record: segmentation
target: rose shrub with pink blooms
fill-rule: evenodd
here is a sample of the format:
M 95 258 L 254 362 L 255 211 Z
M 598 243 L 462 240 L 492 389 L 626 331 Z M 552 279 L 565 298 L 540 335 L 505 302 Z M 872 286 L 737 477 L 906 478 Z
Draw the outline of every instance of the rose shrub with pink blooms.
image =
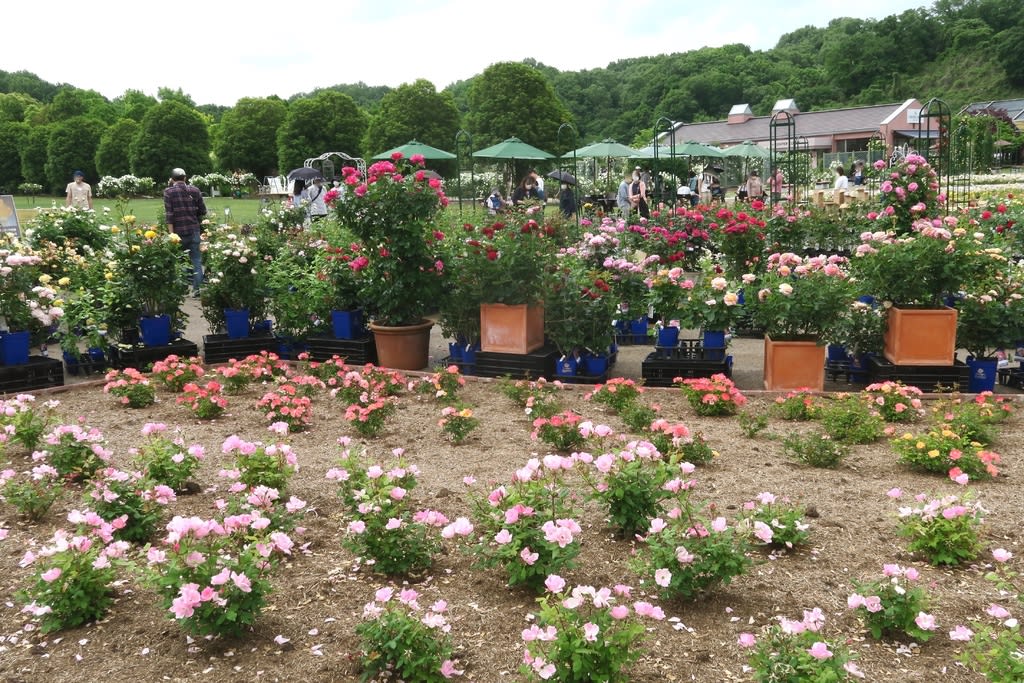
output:
M 735 415 L 738 409 L 747 403 L 747 399 L 727 376 L 718 372 L 710 377 L 690 378 L 686 379 L 676 378 L 674 384 L 681 387 L 691 407 L 701 416 L 722 416 Z
M 91 481 L 85 495 L 86 503 L 103 519 L 112 524 L 120 520 L 114 534 L 115 539 L 133 542 L 144 542 L 150 539 L 163 513 L 163 508 L 177 499 L 172 488 L 162 484 L 154 484 L 144 478 L 141 472 L 127 472 L 109 466 Z
M 929 308 L 942 308 L 945 296 L 957 294 L 965 285 L 984 280 L 991 270 L 1005 268 L 1004 259 L 980 233 L 971 234 L 958 225 L 959 220 L 955 215 L 941 218 L 915 220 L 908 234 L 898 235 L 892 231 L 863 232 L 851 264 L 851 271 L 858 281 L 859 293 L 874 296 L 878 301 L 905 306 L 917 305 Z
M 609 379 L 606 383 L 597 385 L 585 397 L 595 403 L 607 406 L 616 413 L 620 413 L 631 404 L 637 401 L 645 389 L 634 380 L 620 377 Z
M 105 377 L 107 383 L 103 387 L 104 392 L 119 398 L 122 404 L 132 408 L 142 408 L 155 404 L 155 389 L 148 376 L 133 368 L 128 368 L 120 371 L 116 370 L 109 371 Z
M 930 499 L 923 493 L 914 497 L 917 506 L 901 506 L 898 511 L 900 522 L 899 535 L 909 538 L 908 549 L 919 554 L 931 564 L 941 566 L 952 566 L 975 560 L 980 549 L 979 532 L 986 510 L 967 493 L 963 496 L 951 495 Z
M 56 410 L 60 402 L 56 400 L 50 400 L 37 404 L 34 396 L 30 394 L 20 394 L 12 398 L 0 402 L 0 447 L 17 443 L 30 452 L 35 451 L 42 437 L 56 418 Z
M 865 399 L 880 415 L 887 422 L 912 422 L 924 415 L 922 399 L 923 393 L 917 386 L 905 385 L 901 382 L 888 380 L 883 382 L 871 384 L 865 387 L 862 394 Z
M 917 435 L 908 432 L 891 441 L 893 449 L 900 457 L 900 462 L 916 470 L 946 474 L 953 468 L 973 479 L 987 479 L 998 475 L 1000 458 L 997 453 L 983 449 L 980 443 L 966 440 L 952 430 L 950 425 L 942 424 L 926 433 Z
M 879 169 L 879 192 L 881 199 L 882 209 L 877 218 L 879 223 L 888 223 L 895 231 L 906 232 L 914 220 L 931 215 L 938 208 L 939 186 L 939 179 L 935 171 L 924 157 L 911 153 L 893 167 Z
M 472 491 L 469 498 L 478 537 L 471 549 L 481 567 L 500 566 L 506 571 L 509 586 L 524 585 L 536 591 L 543 589 L 545 578 L 550 574 L 574 567 L 579 548 L 578 536 L 583 530 L 573 516 L 571 487 L 566 484 L 566 474 L 576 466 L 578 456 L 571 457 L 549 454 L 542 459 L 533 458 L 515 472 L 510 482 L 483 494 Z
M 183 359 L 173 354 L 153 364 L 151 378 L 172 392 L 179 393 L 183 390 L 186 384 L 198 381 L 205 373 L 201 358 L 195 357 Z
M 864 620 L 873 638 L 880 639 L 884 636 L 905 636 L 920 642 L 928 641 L 938 628 L 935 618 L 927 613 L 929 601 L 926 589 L 919 583 L 920 575 L 914 567 L 902 567 L 897 564 L 886 564 L 883 568 L 883 577 L 868 582 L 854 581 L 855 592 L 847 598 L 848 608 L 856 611 Z
M 355 627 L 360 640 L 360 661 L 363 668 L 362 680 L 382 680 L 391 678 L 426 683 L 437 683 L 462 675 L 463 670 L 457 668 L 457 660 L 452 659 L 453 648 L 449 634 L 451 628 L 446 615 L 448 608 L 446 600 L 437 600 L 428 607 L 420 605 L 421 594 L 411 588 L 397 590 L 391 587 L 382 587 L 375 592 L 374 599 L 363 607 L 363 621 Z
M 983 675 L 986 680 L 1001 683 L 1015 683 L 1024 679 L 1024 658 L 1020 657 L 1024 649 L 1024 637 L 1019 620 L 1003 605 L 992 603 L 984 610 L 989 618 L 986 622 L 976 621 L 971 624 L 972 628 L 957 626 L 950 634 L 950 639 L 968 642 L 964 650 L 960 653 L 959 660 L 972 670 Z M 984 577 L 993 583 L 1003 595 L 1016 596 L 1015 606 L 1020 607 L 1022 591 L 1020 584 L 1020 574 L 1008 566 L 1013 554 L 1003 549 L 995 549 L 992 554 L 996 566 Z
M 808 421 L 816 418 L 820 411 L 824 400 L 816 397 L 815 393 L 808 389 L 798 389 L 776 398 L 773 408 L 773 413 L 784 420 L 799 421 Z
M 570 588 L 562 577 L 552 574 L 545 579 L 546 594 L 539 598 L 539 614 L 521 634 L 525 647 L 520 672 L 528 681 L 551 680 L 572 683 L 588 683 L 592 681 L 607 681 L 611 683 L 632 680 L 632 673 L 628 668 L 643 654 L 639 646 L 646 632 L 641 618 L 661 620 L 666 617 L 661 608 L 642 601 L 634 602 L 632 611 L 626 603 L 631 599 L 631 587 L 619 584 L 612 589 L 606 587 L 578 586 Z
M 679 483 L 679 504 L 666 512 L 664 517 L 651 518 L 646 534 L 630 566 L 645 584 L 645 589 L 657 594 L 664 600 L 695 598 L 702 592 L 720 583 L 728 585 L 735 576 L 742 575 L 753 562 L 747 555 L 749 547 L 746 536 L 735 527 L 730 528 L 725 517 L 707 518 L 690 500 L 693 481 Z
M 549 382 L 543 378 L 536 380 L 514 380 L 510 378 L 504 378 L 498 382 L 499 391 L 523 410 L 525 414 L 534 417 L 542 417 L 549 418 L 561 410 L 558 394 L 562 387 L 560 381 Z
M 796 621 L 780 616 L 777 623 L 771 625 L 758 636 L 749 633 L 741 634 L 739 641 L 740 646 L 751 650 L 748 662 L 753 671 L 753 680 L 759 683 L 782 683 L 825 682 L 836 683 L 866 678 L 852 659 L 848 649 L 840 640 L 829 640 L 820 632 L 826 618 L 819 608 L 804 611 L 802 620 Z
M 148 479 L 158 484 L 166 485 L 176 492 L 185 491 L 191 478 L 199 467 L 205 455 L 205 449 L 199 444 L 186 445 L 181 436 L 176 436 L 173 440 L 166 435 L 167 425 L 160 423 L 146 423 L 141 430 L 147 440 L 138 449 L 135 462 L 143 471 Z
M 673 499 L 694 483 L 686 478 L 694 469 L 693 465 L 664 457 L 652 443 L 645 441 L 632 441 L 595 457 L 591 462 L 581 463 L 582 476 L 592 489 L 591 497 L 600 502 L 607 514 L 612 528 L 622 537 L 630 539 L 647 529 L 650 519 L 662 514 L 662 501 Z
M 857 294 L 849 277 L 847 259 L 837 256 L 824 256 L 802 257 L 792 253 L 773 253 L 768 258 L 767 271 L 755 279 L 749 287 L 745 306 L 750 308 L 754 323 L 774 340 L 813 339 L 823 345 L 831 335 L 832 328 L 845 312 Z
M 449 520 L 441 513 L 427 509 L 414 512 L 410 494 L 417 485 L 418 468 L 401 462 L 388 470 L 378 464 L 367 465 L 362 448 L 347 445 L 337 466 L 329 471 L 328 478 L 339 483 L 339 495 L 346 504 L 347 527 L 343 545 L 374 570 L 388 576 L 419 574 L 429 568 L 440 545 L 437 529 L 446 525 Z
M 43 438 L 43 449 L 33 454 L 33 460 L 42 460 L 55 468 L 62 477 L 72 481 L 84 481 L 92 477 L 94 473 L 110 460 L 112 453 L 105 445 L 105 440 L 100 430 L 77 424 L 63 424 L 57 426 Z
M 394 414 L 396 407 L 395 399 L 383 396 L 364 396 L 362 400 L 348 406 L 345 410 L 344 417 L 359 435 L 370 438 L 378 436 L 384 428 L 387 418 Z
M 43 517 L 53 504 L 64 492 L 63 484 L 56 469 L 44 463 L 33 466 L 30 471 L 22 473 L 21 477 L 12 469 L 3 470 L 0 474 L 0 500 L 10 504 L 28 521 L 38 521 Z
M 240 636 L 250 628 L 262 610 L 272 589 L 269 578 L 278 557 L 291 554 L 294 542 L 285 532 L 270 530 L 270 520 L 257 508 L 254 512 L 208 519 L 176 516 L 166 525 L 167 533 L 161 542 L 143 549 L 144 576 L 158 594 L 169 618 L 173 618 L 183 629 L 193 634 L 208 635 Z
M 459 403 L 442 408 L 441 417 L 438 423 L 442 430 L 450 441 L 455 444 L 462 444 L 472 431 L 478 427 L 480 423 L 479 419 L 474 416 L 472 408 Z
M 72 510 L 68 515 L 68 522 L 75 527 L 74 533 L 58 528 L 48 545 L 26 552 L 20 564 L 22 567 L 33 566 L 35 571 L 31 586 L 18 594 L 19 600 L 26 604 L 22 611 L 33 616 L 44 633 L 77 626 L 102 618 L 113 601 L 112 585 L 116 577 L 115 566 L 121 563 L 128 544 L 122 541 L 116 542 L 112 538 L 117 526 L 104 521 L 96 512 Z
M 312 403 L 310 398 L 302 393 L 295 383 L 283 382 L 274 389 L 265 393 L 257 402 L 257 407 L 266 410 L 265 417 L 268 422 L 273 423 L 282 422 L 288 425 L 289 430 L 293 432 L 300 432 L 309 427 L 312 421 Z
M 267 445 L 257 442 L 248 442 L 241 439 L 236 435 L 232 435 L 223 442 L 221 450 L 226 455 L 234 453 L 236 466 L 233 478 L 237 478 L 245 485 L 251 487 L 262 485 L 283 491 L 292 475 L 299 469 L 296 455 L 289 445 L 285 443 Z M 281 425 L 280 435 L 287 435 L 287 426 L 282 423 L 275 423 Z
M 769 492 L 762 492 L 754 499 L 743 504 L 743 517 L 752 529 L 754 538 L 762 544 L 778 548 L 793 549 L 807 543 L 809 539 L 809 524 L 804 522 L 806 510 L 803 506 L 794 503 L 787 498 L 781 498 Z
M 192 382 L 188 383 L 183 387 L 182 395 L 177 398 L 178 404 L 187 404 L 194 415 L 200 419 L 212 419 L 221 415 L 228 405 L 228 401 L 222 394 L 222 386 L 219 382 L 212 380 L 202 385 Z
M 406 161 L 400 157 L 394 159 L 375 162 L 366 169 L 365 176 L 355 167 L 342 168 L 342 178 L 348 189 L 345 201 L 335 203 L 335 213 L 340 223 L 358 237 L 367 263 L 362 267 L 358 298 L 367 305 L 371 317 L 379 324 L 392 326 L 418 323 L 436 305 L 443 287 L 444 264 L 439 258 L 438 244 L 444 234 L 434 229 L 433 221 L 448 201 L 439 180 L 428 178 L 423 171 L 423 159 Z
M 582 447 L 586 440 L 579 428 L 581 421 L 581 415 L 571 411 L 564 411 L 547 417 L 537 417 L 533 422 L 532 440 L 539 439 L 559 451 L 568 452 Z

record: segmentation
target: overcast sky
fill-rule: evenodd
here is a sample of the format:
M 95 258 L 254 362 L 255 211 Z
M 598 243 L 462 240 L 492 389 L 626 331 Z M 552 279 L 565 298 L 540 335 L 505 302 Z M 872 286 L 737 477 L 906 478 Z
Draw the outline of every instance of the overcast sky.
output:
M 836 17 L 878 18 L 931 4 L 930 0 L 727 0 L 723 2 L 644 0 L 557 2 L 490 2 L 486 0 L 360 0 L 313 2 L 251 0 L 247 1 L 166 2 L 111 0 L 3 3 L 1 18 L 5 29 L 0 66 L 5 71 L 27 70 L 52 83 L 69 83 L 113 98 L 132 88 L 155 96 L 158 87 L 180 88 L 199 104 L 233 105 L 242 96 L 290 95 L 340 83 L 396 86 L 425 77 L 439 89 L 479 73 L 492 63 L 532 58 L 560 70 L 594 69 L 623 58 L 679 52 L 739 42 L 760 50 L 773 47 L 781 35 L 806 25 L 823 26 Z

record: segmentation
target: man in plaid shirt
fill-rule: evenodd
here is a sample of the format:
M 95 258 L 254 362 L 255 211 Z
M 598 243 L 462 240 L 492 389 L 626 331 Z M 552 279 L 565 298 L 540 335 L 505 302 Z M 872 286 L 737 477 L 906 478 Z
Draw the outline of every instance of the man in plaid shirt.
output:
M 201 238 L 201 220 L 208 212 L 199 189 L 187 183 L 185 170 L 176 167 L 171 174 L 171 185 L 164 190 L 165 218 L 168 228 L 180 237 L 182 248 L 188 251 L 192 266 L 192 280 L 193 296 L 199 297 L 199 290 L 203 280 L 203 273 L 200 248 Z

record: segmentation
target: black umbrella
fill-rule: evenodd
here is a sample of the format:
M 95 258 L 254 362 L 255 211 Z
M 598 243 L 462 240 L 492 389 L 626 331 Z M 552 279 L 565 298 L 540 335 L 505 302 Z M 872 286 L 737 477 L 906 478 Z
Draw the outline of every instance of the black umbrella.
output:
M 548 173 L 546 177 L 554 179 L 566 183 L 575 185 L 577 181 L 574 176 L 566 171 L 558 170 L 557 169 Z
M 307 182 L 323 178 L 321 171 L 311 167 L 301 167 L 290 171 L 287 177 L 289 181 L 297 179 L 300 179 Z

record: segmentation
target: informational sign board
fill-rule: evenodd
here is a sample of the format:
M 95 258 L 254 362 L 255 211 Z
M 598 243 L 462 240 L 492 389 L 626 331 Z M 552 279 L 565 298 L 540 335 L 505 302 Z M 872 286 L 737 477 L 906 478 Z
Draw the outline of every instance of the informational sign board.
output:
M 13 195 L 0 195 L 0 231 L 13 234 L 20 237 L 20 225 Z

